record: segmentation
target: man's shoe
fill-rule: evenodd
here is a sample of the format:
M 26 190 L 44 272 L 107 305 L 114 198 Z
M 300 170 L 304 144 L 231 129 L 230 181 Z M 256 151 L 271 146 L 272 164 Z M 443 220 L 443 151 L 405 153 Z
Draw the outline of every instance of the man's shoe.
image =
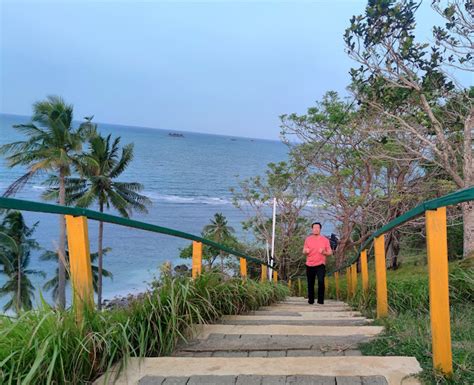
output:
M 314 301 L 312 301 L 312 302 L 308 300 L 308 304 L 313 305 L 314 303 Z

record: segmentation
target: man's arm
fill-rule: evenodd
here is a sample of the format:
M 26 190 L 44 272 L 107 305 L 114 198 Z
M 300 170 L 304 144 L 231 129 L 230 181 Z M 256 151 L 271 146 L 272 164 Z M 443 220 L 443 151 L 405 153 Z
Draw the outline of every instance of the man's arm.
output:
M 306 240 L 305 240 L 302 253 L 306 255 L 308 254 L 310 250 L 307 246 L 307 244 Z
M 329 239 L 328 241 L 327 239 L 326 251 L 325 249 L 324 255 L 327 256 L 331 256 L 333 254 L 332 249 L 330 245 Z

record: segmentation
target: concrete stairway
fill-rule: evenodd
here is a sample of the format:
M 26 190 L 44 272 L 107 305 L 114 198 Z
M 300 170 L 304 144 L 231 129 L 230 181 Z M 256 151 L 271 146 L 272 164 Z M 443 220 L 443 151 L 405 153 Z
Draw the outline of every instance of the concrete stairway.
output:
M 284 302 L 245 315 L 224 317 L 218 325 L 197 325 L 195 338 L 185 345 L 179 346 L 172 357 L 149 358 L 132 360 L 127 369 L 119 377 L 115 384 L 152 385 L 204 385 L 208 384 L 251 385 L 289 384 L 300 385 L 398 385 L 419 384 L 417 380 L 410 376 L 422 370 L 414 357 L 363 357 L 358 349 L 358 344 L 369 340 L 381 332 L 383 327 L 369 325 L 371 321 L 354 312 L 344 302 L 328 301 L 323 305 L 310 305 L 302 298 L 291 297 Z M 100 379 L 96 384 L 105 384 Z

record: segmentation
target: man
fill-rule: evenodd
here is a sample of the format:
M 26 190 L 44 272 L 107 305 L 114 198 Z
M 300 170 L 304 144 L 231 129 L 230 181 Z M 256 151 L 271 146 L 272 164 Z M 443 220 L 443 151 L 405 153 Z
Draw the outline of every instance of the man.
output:
M 332 255 L 332 252 L 329 240 L 321 234 L 322 225 L 318 222 L 314 222 L 312 225 L 312 234 L 306 238 L 303 249 L 303 253 L 307 256 L 306 263 L 308 290 L 308 304 L 314 304 L 314 291 L 315 279 L 317 276 L 318 282 L 318 304 L 324 304 L 324 299 L 325 289 L 324 285 L 326 257 Z

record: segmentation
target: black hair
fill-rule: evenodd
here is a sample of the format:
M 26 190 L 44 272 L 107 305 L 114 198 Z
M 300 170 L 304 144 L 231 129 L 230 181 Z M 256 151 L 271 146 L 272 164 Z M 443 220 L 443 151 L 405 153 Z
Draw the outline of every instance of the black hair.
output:
M 312 229 L 314 225 L 319 225 L 321 230 L 322 228 L 322 224 L 319 222 L 313 222 L 311 225 L 311 227 Z

